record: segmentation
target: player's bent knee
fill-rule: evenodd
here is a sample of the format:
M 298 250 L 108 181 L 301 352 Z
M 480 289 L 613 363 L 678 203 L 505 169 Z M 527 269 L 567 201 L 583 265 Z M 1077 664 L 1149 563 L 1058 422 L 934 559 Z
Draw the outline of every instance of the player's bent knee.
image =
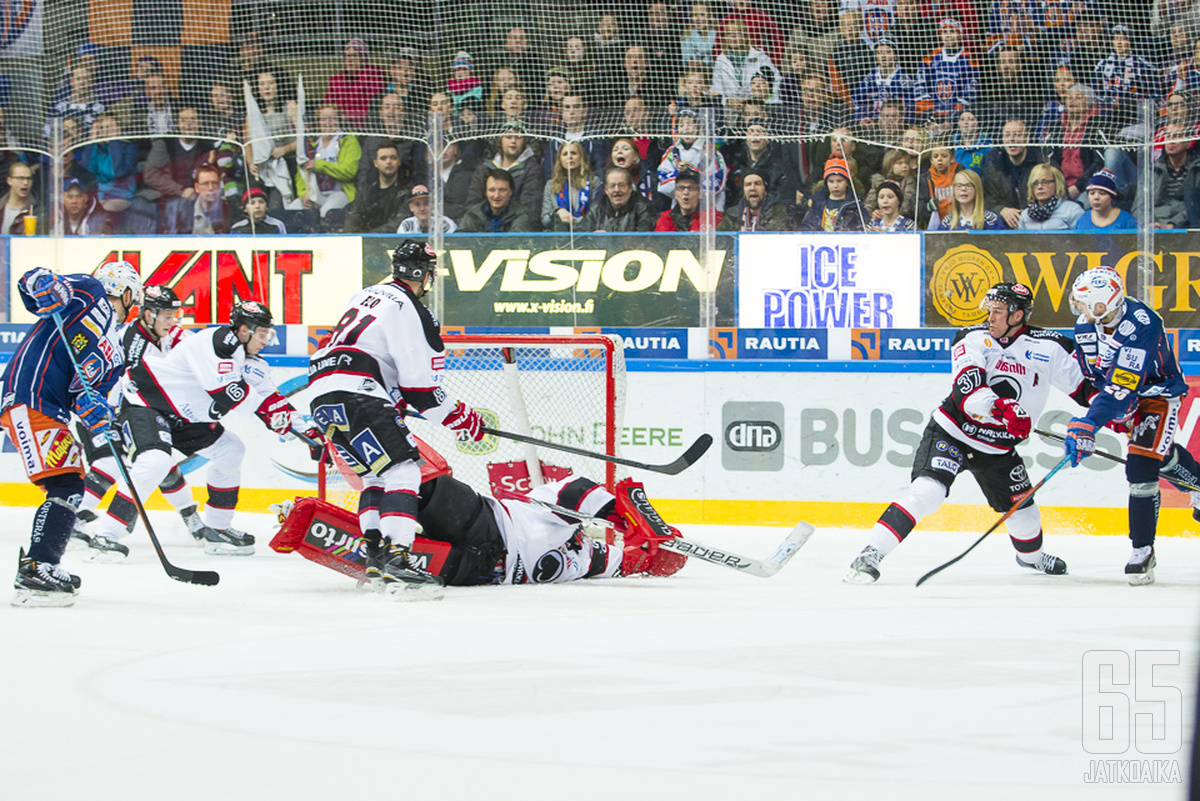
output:
M 43 478 L 38 482 L 47 493 L 47 500 L 60 505 L 69 507 L 75 512 L 81 504 L 85 485 L 83 476 L 76 473 L 64 473 Z

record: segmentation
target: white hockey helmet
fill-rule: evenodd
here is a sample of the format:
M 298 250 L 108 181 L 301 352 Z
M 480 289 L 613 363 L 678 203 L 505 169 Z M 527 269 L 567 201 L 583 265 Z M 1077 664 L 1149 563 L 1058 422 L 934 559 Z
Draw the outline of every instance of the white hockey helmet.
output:
M 1120 317 L 1125 301 L 1125 293 L 1122 280 L 1116 270 L 1106 267 L 1097 267 L 1085 271 L 1074 282 L 1071 292 L 1071 307 L 1077 313 L 1092 323 L 1111 323 Z
M 102 264 L 94 271 L 93 275 L 102 285 L 106 293 L 109 297 L 121 298 L 126 289 L 132 290 L 132 305 L 140 305 L 142 297 L 142 281 L 136 268 L 127 261 L 123 260 Z

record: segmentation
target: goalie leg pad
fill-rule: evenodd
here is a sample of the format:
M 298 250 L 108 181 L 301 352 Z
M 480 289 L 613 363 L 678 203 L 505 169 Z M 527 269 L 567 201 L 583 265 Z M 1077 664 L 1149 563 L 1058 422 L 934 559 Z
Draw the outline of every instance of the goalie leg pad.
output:
M 443 476 L 422 485 L 418 516 L 425 537 L 449 543 L 453 547 L 442 576 L 447 584 L 461 586 L 488 584 L 494 581 L 497 563 L 504 558 L 506 547 L 493 513 L 481 496 L 464 483 L 450 476 Z

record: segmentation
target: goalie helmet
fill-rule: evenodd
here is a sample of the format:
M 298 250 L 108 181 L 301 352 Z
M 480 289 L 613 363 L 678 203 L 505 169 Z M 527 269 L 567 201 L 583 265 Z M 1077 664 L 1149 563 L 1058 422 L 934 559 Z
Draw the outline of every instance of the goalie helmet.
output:
M 273 318 L 269 309 L 259 301 L 253 300 L 238 300 L 233 305 L 230 315 L 230 326 L 235 333 L 243 324 L 252 332 L 260 327 L 273 327 Z
M 1027 321 L 1033 309 L 1032 292 L 1028 286 L 1015 282 L 1002 282 L 994 285 L 985 295 L 979 306 L 986 309 L 988 303 L 996 302 L 1005 303 L 1010 314 L 1018 310 L 1023 311 Z
M 393 252 L 392 263 L 393 280 L 410 280 L 420 283 L 427 292 L 432 286 L 437 264 L 436 253 L 428 243 L 414 240 L 405 240 L 400 243 Z
M 107 296 L 122 299 L 125 289 L 131 290 L 133 297 L 131 305 L 140 305 L 142 297 L 142 281 L 136 268 L 130 262 L 123 260 L 101 264 L 92 274 L 102 285 Z
M 1122 280 L 1115 270 L 1105 267 L 1088 269 L 1075 280 L 1071 292 L 1071 304 L 1074 311 L 1092 323 L 1111 323 L 1120 317 L 1125 301 L 1125 293 Z
M 143 311 L 153 311 L 176 310 L 182 308 L 182 302 L 171 288 L 163 285 L 152 285 L 144 288 L 143 297 L 141 306 Z

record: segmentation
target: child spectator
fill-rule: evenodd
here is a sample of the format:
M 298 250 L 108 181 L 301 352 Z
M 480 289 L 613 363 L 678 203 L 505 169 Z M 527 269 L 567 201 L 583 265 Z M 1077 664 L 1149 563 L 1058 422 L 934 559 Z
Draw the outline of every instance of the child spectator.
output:
M 900 213 L 900 206 L 903 200 L 904 191 L 898 183 L 892 180 L 884 180 L 875 191 L 877 207 L 873 212 L 870 220 L 867 225 L 868 230 L 876 232 L 903 232 L 915 230 L 915 222 L 910 218 Z
M 242 204 L 245 210 L 245 217 L 235 223 L 229 232 L 233 234 L 246 234 L 257 235 L 266 234 L 281 235 L 287 233 L 286 227 L 282 221 L 268 215 L 268 206 L 265 192 L 259 187 L 251 187 L 242 194 Z
M 881 172 L 872 177 L 872 187 L 865 201 L 866 208 L 873 213 L 879 208 L 877 194 L 883 183 L 889 181 L 900 187 L 898 213 L 904 217 L 913 218 L 917 183 L 917 156 L 898 149 L 892 149 L 885 152 Z
M 937 230 L 948 231 L 975 230 L 1005 230 L 1006 226 L 998 215 L 986 208 L 981 178 L 977 172 L 969 169 L 960 169 L 955 173 L 953 185 L 953 206 L 949 217 L 941 218 Z
M 953 186 L 954 176 L 961 166 L 953 159 L 953 149 L 943 145 L 934 146 L 929 154 L 930 166 L 922 172 L 919 181 L 919 210 L 917 218 L 918 224 L 923 230 L 933 230 L 938 220 L 949 215 L 953 207 Z
M 981 131 L 979 121 L 974 112 L 965 108 L 959 113 L 956 131 L 952 140 L 955 147 L 955 159 L 963 168 L 982 174 L 985 158 L 993 143 L 991 138 Z
M 800 230 L 811 231 L 865 231 L 868 215 L 858 201 L 851 196 L 851 167 L 846 159 L 835 156 L 826 161 L 824 171 L 824 188 L 817 192 L 812 205 L 800 223 Z
M 677 136 L 676 141 L 665 153 L 658 167 L 658 193 L 673 198 L 676 177 L 683 168 L 690 168 L 703 176 L 704 188 L 713 192 L 715 209 L 720 210 L 724 209 L 726 174 L 726 164 L 720 151 L 714 147 L 712 151 L 713 157 L 704 165 L 704 149 L 699 138 L 699 129 L 696 113 L 688 108 L 680 111 L 676 121 Z
M 451 67 L 451 74 L 447 84 L 447 89 L 454 106 L 454 114 L 458 115 L 463 106 L 464 100 L 473 99 L 482 104 L 483 98 L 481 82 L 475 77 L 473 59 L 466 50 L 456 52 Z
M 1137 229 L 1137 220 L 1133 215 L 1114 204 L 1121 196 L 1117 188 L 1115 173 L 1107 169 L 1101 169 L 1094 175 L 1089 183 L 1087 192 L 1091 210 L 1080 216 L 1075 225 L 1075 230 L 1088 231 L 1117 231 Z

